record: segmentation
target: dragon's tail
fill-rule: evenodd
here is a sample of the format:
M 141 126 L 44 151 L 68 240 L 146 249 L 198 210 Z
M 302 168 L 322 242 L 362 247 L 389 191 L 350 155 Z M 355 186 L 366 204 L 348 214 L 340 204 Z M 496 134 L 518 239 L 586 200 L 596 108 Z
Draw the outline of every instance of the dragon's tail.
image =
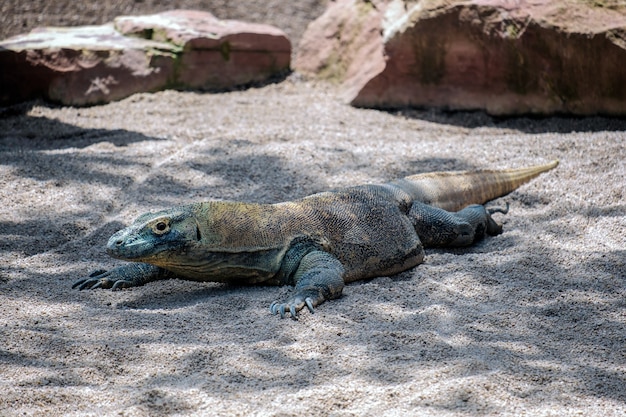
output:
M 543 173 L 554 168 L 559 164 L 558 159 L 547 164 L 534 166 L 526 168 L 501 170 L 462 171 L 437 172 L 414 175 L 390 183 L 399 187 L 410 194 L 414 200 L 423 202 L 450 211 L 457 211 L 471 204 L 483 204 L 489 201 L 507 194 L 513 191 L 523 184 Z

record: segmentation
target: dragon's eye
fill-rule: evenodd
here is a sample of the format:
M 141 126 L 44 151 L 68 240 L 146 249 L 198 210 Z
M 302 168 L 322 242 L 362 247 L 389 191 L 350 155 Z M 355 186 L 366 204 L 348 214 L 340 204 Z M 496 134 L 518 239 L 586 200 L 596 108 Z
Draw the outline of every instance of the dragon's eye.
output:
M 170 228 L 169 220 L 163 219 L 164 220 L 160 220 L 153 224 L 152 229 L 154 233 L 158 235 L 162 235 L 168 232 Z

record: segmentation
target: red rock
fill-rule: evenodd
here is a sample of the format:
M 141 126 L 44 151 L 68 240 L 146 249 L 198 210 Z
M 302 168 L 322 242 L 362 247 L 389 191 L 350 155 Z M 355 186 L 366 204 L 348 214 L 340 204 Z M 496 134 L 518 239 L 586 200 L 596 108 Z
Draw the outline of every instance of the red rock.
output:
M 183 49 L 177 68 L 177 81 L 182 87 L 215 89 L 226 88 L 248 83 L 261 81 L 289 69 L 291 56 L 291 44 L 284 32 L 270 25 L 249 23 L 231 20 L 220 20 L 207 12 L 183 10 L 175 10 L 154 15 L 119 17 L 115 19 L 115 26 L 122 34 L 140 36 L 157 41 L 171 43 Z
M 155 91 L 167 88 L 189 88 L 222 89 L 264 80 L 290 68 L 291 45 L 284 32 L 267 25 L 219 20 L 209 13 L 189 11 L 173 11 L 150 16 L 120 17 L 112 24 L 71 28 L 44 28 L 0 42 L 0 106 L 39 97 L 69 105 L 89 105 L 121 99 L 137 92 Z
M 69 105 L 86 105 L 106 102 L 123 98 L 140 91 L 154 91 L 165 87 L 174 67 L 174 49 L 172 45 L 122 36 L 110 25 L 70 28 L 46 28 L 36 29 L 29 34 L 16 36 L 0 43 L 0 104 L 8 104 L 36 98 L 43 98 Z
M 380 35 L 381 27 L 381 14 L 379 10 L 386 7 L 384 0 L 369 2 L 357 0 L 331 2 L 322 16 L 310 24 L 300 42 L 294 64 L 295 70 L 310 76 L 316 76 L 343 84 L 349 102 L 361 88 L 363 83 L 383 71 L 385 67 L 383 40 Z
M 453 109 L 483 109 L 493 114 L 552 113 L 595 114 L 600 113 L 626 115 L 626 15 L 611 9 L 591 6 L 584 2 L 539 0 L 530 1 L 476 0 L 457 2 L 438 0 L 427 2 L 339 0 L 330 5 L 326 13 L 310 26 L 304 36 L 294 66 L 300 72 L 337 80 L 343 85 L 348 101 L 357 106 L 388 108 L 408 106 L 432 106 Z

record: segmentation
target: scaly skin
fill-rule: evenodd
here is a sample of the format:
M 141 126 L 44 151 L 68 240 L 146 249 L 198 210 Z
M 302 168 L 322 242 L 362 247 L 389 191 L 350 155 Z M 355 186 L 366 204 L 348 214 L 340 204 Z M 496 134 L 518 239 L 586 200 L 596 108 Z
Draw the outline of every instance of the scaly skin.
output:
M 99 271 L 75 283 L 73 287 L 118 289 L 142 285 L 151 281 L 176 277 L 199 281 L 230 282 L 250 284 L 291 285 L 295 287 L 293 295 L 283 303 L 275 302 L 270 305 L 271 313 L 296 318 L 299 311 L 305 307 L 312 312 L 315 307 L 327 300 L 339 297 L 345 283 L 370 277 L 393 275 L 418 265 L 424 258 L 424 247 L 439 246 L 444 247 L 467 246 L 486 235 L 498 235 L 502 229 L 491 217 L 492 212 L 508 210 L 486 210 L 482 204 L 508 193 L 541 173 L 556 167 L 558 161 L 525 169 L 467 172 L 439 172 L 412 176 L 381 185 L 364 185 L 316 194 L 296 201 L 273 204 L 256 204 L 222 201 L 202 202 L 142 215 L 130 226 L 114 234 L 107 243 L 107 251 L 112 257 L 133 262 L 107 271 Z

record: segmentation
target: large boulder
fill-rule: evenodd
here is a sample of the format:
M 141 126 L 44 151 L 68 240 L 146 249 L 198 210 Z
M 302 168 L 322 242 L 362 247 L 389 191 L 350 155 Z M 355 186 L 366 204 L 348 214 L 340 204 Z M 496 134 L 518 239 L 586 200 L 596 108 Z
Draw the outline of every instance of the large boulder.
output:
M 123 36 L 109 25 L 68 28 L 39 28 L 26 35 L 17 36 L 0 43 L 0 104 L 9 104 L 36 98 L 43 98 L 69 105 L 81 105 L 101 103 L 123 98 L 137 92 L 158 90 L 165 87 L 174 70 L 175 49 L 172 45 Z
M 167 88 L 182 88 L 223 89 L 265 80 L 288 69 L 290 64 L 291 46 L 285 34 L 272 26 L 219 20 L 209 13 L 194 11 L 172 11 L 149 16 L 119 17 L 111 24 L 70 28 L 43 28 L 0 42 L 0 105 L 36 98 L 43 98 L 69 105 L 89 105 L 121 99 L 137 92 L 155 91 Z
M 531 1 L 483 0 L 453 1 L 447 0 L 411 1 L 393 0 L 389 1 L 339 0 L 330 4 L 325 14 L 310 25 L 301 42 L 294 66 L 298 72 L 339 81 L 343 85 L 347 100 L 355 106 L 390 108 L 409 106 L 433 106 L 451 109 L 483 109 L 493 114 L 503 115 L 520 113 L 626 114 L 626 15 L 623 10 L 591 6 L 591 2 L 568 0 L 537 0 Z
M 114 21 L 115 26 L 120 33 L 175 45 L 181 50 L 177 64 L 176 83 L 184 88 L 221 89 L 263 80 L 289 69 L 291 57 L 291 44 L 283 31 L 270 25 L 250 23 L 232 20 L 220 20 L 209 13 L 185 10 L 175 10 L 154 15 L 117 17 Z

